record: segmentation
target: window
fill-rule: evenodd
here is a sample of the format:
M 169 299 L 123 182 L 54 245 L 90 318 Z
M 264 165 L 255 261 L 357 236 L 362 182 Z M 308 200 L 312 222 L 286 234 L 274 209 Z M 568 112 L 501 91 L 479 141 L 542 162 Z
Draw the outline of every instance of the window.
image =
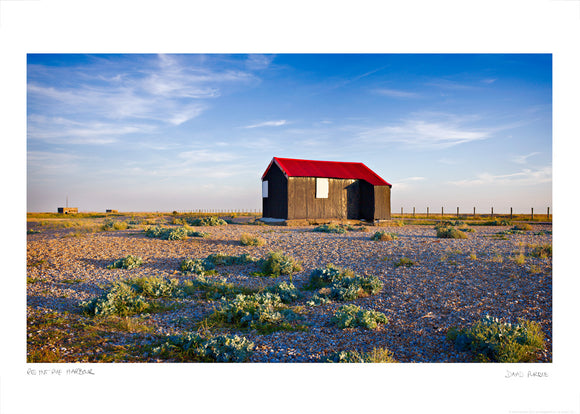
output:
M 263 181 L 262 184 L 262 197 L 264 198 L 268 198 L 268 181 Z
M 316 178 L 316 198 L 328 198 L 329 190 L 329 179 L 327 178 Z

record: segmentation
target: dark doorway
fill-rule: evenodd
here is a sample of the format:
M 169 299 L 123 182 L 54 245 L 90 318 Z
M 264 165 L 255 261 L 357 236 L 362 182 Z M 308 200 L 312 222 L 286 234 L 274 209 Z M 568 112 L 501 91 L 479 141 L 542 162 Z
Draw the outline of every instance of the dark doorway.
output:
M 356 181 L 349 185 L 345 188 L 346 192 L 346 215 L 347 219 L 360 219 L 360 190 L 359 181 Z

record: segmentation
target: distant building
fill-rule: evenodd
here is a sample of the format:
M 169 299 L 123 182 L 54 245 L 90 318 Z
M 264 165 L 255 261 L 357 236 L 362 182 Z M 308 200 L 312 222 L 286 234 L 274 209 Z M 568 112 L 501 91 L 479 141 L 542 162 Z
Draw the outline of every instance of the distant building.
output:
M 362 163 L 305 160 L 274 157 L 267 168 L 262 177 L 263 217 L 283 219 L 364 219 L 368 221 L 391 219 L 390 196 L 391 185 Z
M 118 210 L 110 209 L 108 209 L 107 208 L 106 213 L 118 213 Z
M 58 209 L 58 213 L 63 214 L 77 214 L 78 212 L 78 208 L 60 207 Z

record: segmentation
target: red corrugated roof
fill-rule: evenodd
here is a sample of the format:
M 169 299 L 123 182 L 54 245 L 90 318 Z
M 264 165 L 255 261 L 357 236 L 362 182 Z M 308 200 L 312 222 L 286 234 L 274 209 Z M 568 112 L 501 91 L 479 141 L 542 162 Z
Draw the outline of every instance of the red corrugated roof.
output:
M 354 179 L 361 179 L 366 181 L 373 185 L 382 186 L 392 186 L 362 163 L 354 162 L 321 161 L 283 158 L 274 157 L 262 177 L 262 181 L 274 162 L 276 163 L 288 177 L 308 177 L 331 178 Z

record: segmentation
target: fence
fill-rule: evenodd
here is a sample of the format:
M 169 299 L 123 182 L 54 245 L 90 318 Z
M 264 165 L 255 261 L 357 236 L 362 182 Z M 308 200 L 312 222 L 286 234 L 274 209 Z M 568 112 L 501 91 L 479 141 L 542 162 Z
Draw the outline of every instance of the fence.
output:
M 531 221 L 544 219 L 550 222 L 552 215 L 549 207 L 546 208 L 546 214 L 539 213 L 537 209 L 535 213 L 532 207 L 529 213 L 515 213 L 511 207 L 509 213 L 502 213 L 494 212 L 494 207 L 491 207 L 489 213 L 481 212 L 477 212 L 475 206 L 469 213 L 461 212 L 458 206 L 455 211 L 450 212 L 441 207 L 441 211 L 433 212 L 427 206 L 425 212 L 418 212 L 415 206 L 412 208 L 412 212 L 405 213 L 404 208 L 400 207 L 400 214 L 392 213 L 392 218 L 435 218 L 449 216 L 478 218 L 476 217 L 486 218 L 501 217 L 513 219 L 515 218 L 522 219 L 528 218 Z M 192 210 L 181 210 L 175 211 L 175 213 L 186 214 L 198 214 L 203 215 L 212 214 L 261 215 L 261 209 L 196 209 Z
M 249 215 L 256 215 L 261 214 L 261 209 L 196 209 L 192 210 L 178 210 L 174 212 L 184 214 L 226 214 Z
M 489 213 L 480 213 L 476 212 L 476 207 L 473 207 L 473 212 L 465 213 L 466 212 L 461 213 L 458 206 L 454 212 L 445 212 L 444 207 L 441 207 L 441 212 L 432 212 L 429 207 L 426 207 L 426 211 L 424 213 L 418 212 L 414 206 L 412 209 L 412 213 L 405 213 L 403 207 L 401 207 L 399 215 L 393 212 L 392 216 L 402 218 L 419 218 L 417 217 L 434 218 L 447 216 L 466 217 L 484 217 L 488 218 L 499 217 L 509 217 L 510 219 L 517 218 L 524 219 L 529 216 L 530 221 L 544 219 L 551 220 L 550 206 L 546 208 L 546 214 L 540 214 L 537 209 L 535 214 L 534 208 L 530 208 L 530 213 L 514 213 L 513 208 L 510 207 L 510 213 L 502 213 L 494 212 L 494 207 L 491 208 Z

